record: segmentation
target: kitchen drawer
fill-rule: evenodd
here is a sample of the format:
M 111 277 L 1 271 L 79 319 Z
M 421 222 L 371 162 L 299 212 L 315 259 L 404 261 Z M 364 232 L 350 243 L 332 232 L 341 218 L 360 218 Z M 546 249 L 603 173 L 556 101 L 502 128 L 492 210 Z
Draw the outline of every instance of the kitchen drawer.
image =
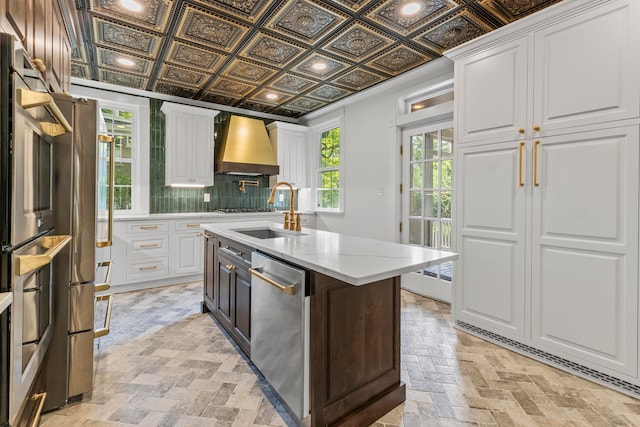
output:
M 131 221 L 126 224 L 126 234 L 159 233 L 168 233 L 169 229 L 169 221 Z
M 176 232 L 193 231 L 201 231 L 200 226 L 202 220 L 191 219 L 193 220 L 182 220 L 174 222 L 174 228 Z M 205 223 L 207 222 L 202 222 Z
M 127 281 L 134 282 L 150 280 L 154 278 L 163 277 L 168 275 L 168 256 L 166 257 L 149 258 L 142 260 L 131 260 L 127 262 Z
M 229 258 L 235 262 L 244 262 L 245 265 L 250 266 L 251 264 L 251 256 L 252 248 L 245 246 L 239 244 L 233 241 L 224 239 L 225 238 L 219 238 L 218 243 L 218 251 L 225 254 Z
M 149 256 L 154 257 L 168 255 L 168 246 L 169 235 L 154 235 L 152 236 L 147 236 L 131 237 L 127 238 L 127 256 L 131 257 L 138 256 Z

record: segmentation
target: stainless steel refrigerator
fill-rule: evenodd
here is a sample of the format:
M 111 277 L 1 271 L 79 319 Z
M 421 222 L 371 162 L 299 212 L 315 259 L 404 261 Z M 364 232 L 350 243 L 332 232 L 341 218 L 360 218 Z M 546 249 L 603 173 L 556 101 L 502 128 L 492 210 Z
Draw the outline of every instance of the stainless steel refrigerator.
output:
M 81 399 L 83 394 L 93 389 L 94 338 L 108 332 L 108 317 L 103 327 L 94 328 L 94 310 L 97 293 L 109 288 L 110 262 L 95 263 L 96 248 L 111 244 L 112 205 L 113 147 L 111 137 L 98 135 L 98 106 L 96 101 L 55 93 L 54 98 L 62 113 L 72 125 L 73 132 L 57 137 L 53 152 L 55 221 L 56 232 L 73 236 L 71 242 L 56 259 L 53 277 L 53 322 L 55 327 L 48 361 L 45 411 L 61 407 L 70 402 Z M 110 316 L 112 297 L 98 297 L 109 302 L 106 316 Z

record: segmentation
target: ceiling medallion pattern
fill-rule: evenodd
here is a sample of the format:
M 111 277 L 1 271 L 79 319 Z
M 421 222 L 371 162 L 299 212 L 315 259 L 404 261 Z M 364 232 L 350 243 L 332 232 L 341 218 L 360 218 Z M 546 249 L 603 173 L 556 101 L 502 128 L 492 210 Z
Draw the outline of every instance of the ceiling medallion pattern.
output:
M 390 51 L 382 54 L 370 62 L 369 65 L 385 72 L 391 75 L 396 75 L 415 67 L 432 59 L 414 50 L 404 46 L 398 46 Z
M 402 0 L 381 0 L 375 8 L 367 16 L 386 26 L 390 26 L 404 35 L 406 35 L 417 29 L 421 26 L 441 16 L 455 5 L 446 0 L 422 0 L 422 7 L 419 12 L 414 15 L 407 16 L 401 13 Z
M 379 82 L 383 79 L 379 76 L 369 72 L 362 69 L 355 69 L 349 72 L 342 76 L 336 78 L 335 82 L 341 85 L 343 85 L 355 90 L 361 90 Z
M 350 28 L 340 33 L 338 37 L 324 46 L 325 49 L 334 53 L 356 60 L 360 60 L 372 55 L 388 46 L 392 43 L 391 39 L 382 35 L 375 31 L 360 24 L 356 24 Z
M 445 51 L 467 41 L 484 34 L 492 30 L 489 26 L 485 24 L 478 18 L 474 18 L 467 10 L 448 19 L 442 23 L 436 26 L 417 38 L 416 40 L 424 43 L 441 54 Z
M 125 10 L 118 0 L 75 0 L 76 12 L 68 18 L 75 20 L 82 39 L 72 51 L 71 70 L 75 78 L 95 80 L 143 90 L 215 103 L 216 107 L 253 108 L 261 112 L 295 118 L 417 67 L 441 56 L 444 51 L 562 0 L 422 0 L 422 8 L 415 16 L 400 15 L 401 0 L 135 0 L 143 6 L 141 13 Z
M 275 88 L 291 93 L 296 94 L 301 93 L 315 83 L 314 81 L 310 80 L 291 74 L 286 74 L 281 77 L 273 82 L 272 85 Z
M 243 56 L 253 59 L 265 62 L 272 65 L 283 65 L 290 61 L 305 50 L 305 49 L 264 34 L 256 35 L 256 40 L 243 52 Z
M 164 65 L 160 78 L 180 84 L 188 85 L 198 87 L 207 79 L 207 75 L 192 70 L 170 65 Z
M 169 17 L 169 12 L 171 8 L 171 0 L 137 0 L 142 7 L 142 12 L 138 13 L 133 13 L 122 6 L 120 0 L 90 0 L 90 10 L 95 14 L 110 18 L 116 18 L 133 24 L 142 26 L 150 30 L 160 32 L 164 31 L 167 22 Z
M 225 11 L 226 11 L 250 21 L 255 21 L 265 7 L 270 2 L 267 0 L 241 0 L 243 1 L 235 0 L 196 0 L 198 2 L 208 6 L 218 7 Z
M 231 51 L 239 42 L 244 34 L 248 31 L 249 27 L 243 25 L 199 10 L 192 7 L 187 7 L 177 35 L 191 41 L 209 46 L 226 51 Z
M 159 44 L 160 38 L 152 34 L 141 31 L 100 19 L 94 20 L 94 27 L 96 35 L 96 42 L 99 44 L 110 45 L 128 51 L 149 56 L 153 56 L 157 52 Z
M 193 67 L 205 70 L 212 70 L 215 64 L 220 63 L 221 55 L 207 50 L 195 47 L 179 42 L 174 42 L 170 53 L 167 60 L 181 65 Z
M 327 8 L 305 0 L 297 0 L 293 2 L 282 2 L 286 7 L 275 17 L 272 27 L 282 30 L 306 42 L 315 42 L 329 30 L 344 20 L 339 14 L 331 11 Z

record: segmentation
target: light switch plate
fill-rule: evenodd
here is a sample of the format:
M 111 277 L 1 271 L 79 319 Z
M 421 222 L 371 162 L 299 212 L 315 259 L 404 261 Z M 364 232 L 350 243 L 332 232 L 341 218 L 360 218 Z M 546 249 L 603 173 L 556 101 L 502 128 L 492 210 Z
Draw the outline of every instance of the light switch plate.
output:
M 204 202 L 206 203 L 210 202 L 210 194 L 208 193 L 204 193 Z

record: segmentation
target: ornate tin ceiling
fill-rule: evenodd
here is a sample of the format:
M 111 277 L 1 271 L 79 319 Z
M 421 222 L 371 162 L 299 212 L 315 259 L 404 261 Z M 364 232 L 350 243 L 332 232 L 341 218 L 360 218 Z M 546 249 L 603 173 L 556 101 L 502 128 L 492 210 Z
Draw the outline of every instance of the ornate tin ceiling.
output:
M 400 10 L 408 0 L 299 0 L 277 1 L 255 0 L 134 0 L 143 8 L 139 13 L 126 9 L 120 0 L 76 0 L 77 13 L 85 43 L 74 51 L 71 74 L 75 77 L 285 116 L 297 117 L 400 74 L 440 56 L 446 50 L 555 3 L 560 0 L 421 0 L 421 9 L 413 15 L 405 16 Z M 315 68 L 320 62 L 325 68 Z

